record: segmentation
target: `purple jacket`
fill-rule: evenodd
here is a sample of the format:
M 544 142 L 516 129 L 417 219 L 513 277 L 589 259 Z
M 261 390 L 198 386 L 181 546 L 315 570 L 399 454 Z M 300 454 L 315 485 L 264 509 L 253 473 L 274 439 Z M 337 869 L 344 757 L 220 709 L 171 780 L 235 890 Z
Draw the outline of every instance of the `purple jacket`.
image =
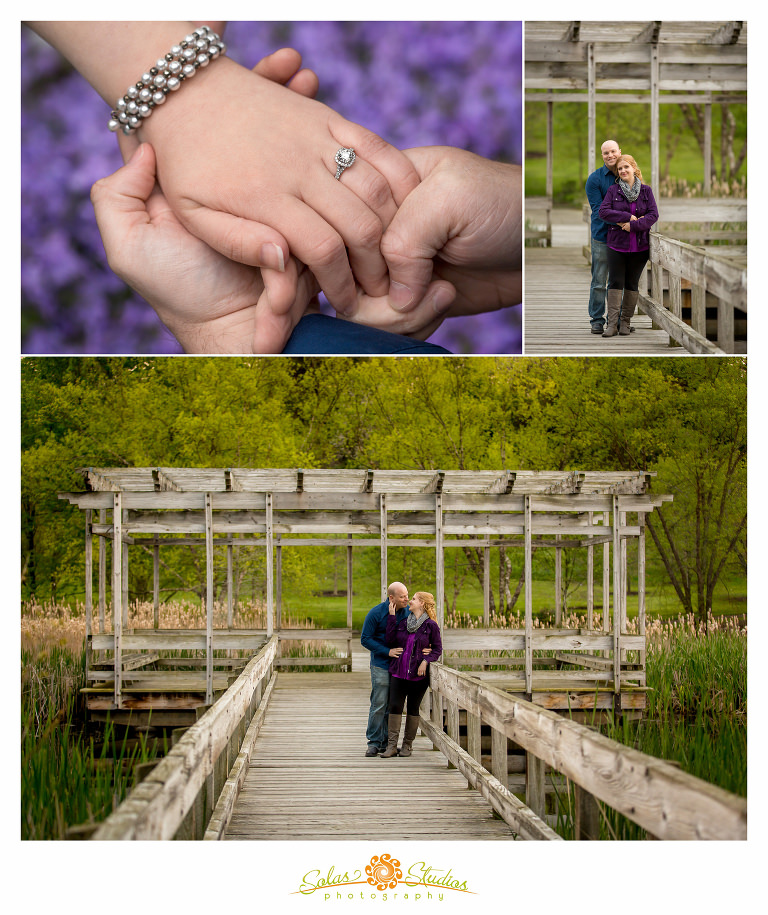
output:
M 409 676 L 417 679 L 417 670 L 422 660 L 429 662 L 438 660 L 442 652 L 442 646 L 439 627 L 437 623 L 430 618 L 423 623 L 415 633 L 416 639 L 408 668 Z M 407 617 L 398 622 L 395 616 L 389 614 L 387 620 L 386 636 L 389 647 L 405 647 L 409 634 L 407 630 Z M 396 670 L 399 663 L 399 658 L 393 658 L 390 662 L 390 674 Z M 427 647 L 431 647 L 431 652 L 425 656 L 422 650 Z
M 649 231 L 659 218 L 658 209 L 651 188 L 645 184 L 641 185 L 640 193 L 635 203 L 635 212 L 636 220 L 630 222 L 630 233 L 626 232 L 615 224 L 629 221 L 631 213 L 631 205 L 622 192 L 617 182 L 607 191 L 599 210 L 599 217 L 609 224 L 607 239 L 607 245 L 615 250 L 626 252 L 630 251 L 630 234 L 636 232 L 637 250 L 649 250 Z

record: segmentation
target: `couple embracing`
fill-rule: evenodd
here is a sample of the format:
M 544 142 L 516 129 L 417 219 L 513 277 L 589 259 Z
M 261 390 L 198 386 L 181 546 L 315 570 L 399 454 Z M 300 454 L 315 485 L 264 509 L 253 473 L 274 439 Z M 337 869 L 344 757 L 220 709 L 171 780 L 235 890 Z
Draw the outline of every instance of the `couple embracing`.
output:
M 368 744 L 365 757 L 410 756 L 419 721 L 419 706 L 429 685 L 428 665 L 439 658 L 442 652 L 440 630 L 436 620 L 435 599 L 429 592 L 419 591 L 409 600 L 407 587 L 399 581 L 389 584 L 386 600 L 371 609 L 365 619 L 361 635 L 361 644 L 371 652 L 370 668 L 372 684 L 368 725 L 366 733 Z M 398 751 L 397 745 L 404 709 L 408 703 L 403 743 Z

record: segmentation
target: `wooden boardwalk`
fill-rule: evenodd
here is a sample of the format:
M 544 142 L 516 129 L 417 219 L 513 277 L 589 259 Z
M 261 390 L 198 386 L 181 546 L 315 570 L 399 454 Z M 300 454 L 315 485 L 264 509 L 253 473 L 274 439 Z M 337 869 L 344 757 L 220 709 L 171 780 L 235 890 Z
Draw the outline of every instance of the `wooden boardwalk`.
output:
M 524 354 L 529 355 L 656 355 L 671 356 L 690 355 L 677 345 L 670 346 L 668 333 L 652 329 L 650 318 L 643 314 L 636 314 L 631 322 L 636 329 L 630 336 L 606 338 L 591 333 L 587 310 L 591 277 L 590 268 L 583 255 L 581 246 L 570 245 L 547 248 L 525 248 L 524 339 Z
M 353 673 L 280 673 L 242 790 L 238 796 L 226 838 L 233 840 L 347 840 L 368 839 L 433 840 L 494 840 L 515 838 L 508 825 L 492 815 L 491 807 L 478 792 L 467 788 L 467 781 L 454 769 L 448 769 L 445 757 L 422 735 L 417 736 L 411 758 L 365 758 L 365 731 L 369 706 L 370 674 L 353 662 Z

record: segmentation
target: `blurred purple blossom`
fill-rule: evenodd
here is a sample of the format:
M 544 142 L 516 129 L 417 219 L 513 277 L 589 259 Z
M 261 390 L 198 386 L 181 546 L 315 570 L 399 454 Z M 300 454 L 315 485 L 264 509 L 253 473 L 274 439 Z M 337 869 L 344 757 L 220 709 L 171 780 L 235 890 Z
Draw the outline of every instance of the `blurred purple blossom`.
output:
M 105 129 L 109 109 L 88 84 L 51 48 L 26 28 L 22 29 L 22 271 L 22 353 L 177 353 L 182 350 L 149 306 L 109 271 L 89 198 L 91 184 L 122 165 L 115 138 Z M 230 56 L 247 67 L 280 47 L 294 46 L 320 78 L 320 99 L 348 118 L 376 132 L 396 146 L 454 145 L 497 160 L 521 162 L 522 120 L 522 31 L 520 22 L 230 22 L 225 33 Z M 430 340 L 458 353 L 518 353 L 521 346 L 520 308 L 469 318 L 448 320 Z

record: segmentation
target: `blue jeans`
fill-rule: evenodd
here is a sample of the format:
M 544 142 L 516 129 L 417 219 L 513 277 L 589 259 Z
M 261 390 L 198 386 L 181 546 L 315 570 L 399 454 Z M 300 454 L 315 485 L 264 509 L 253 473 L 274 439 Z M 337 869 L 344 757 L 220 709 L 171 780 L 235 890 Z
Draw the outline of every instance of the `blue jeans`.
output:
M 591 242 L 591 269 L 592 273 L 590 291 L 589 307 L 588 305 L 590 323 L 603 326 L 605 321 L 604 317 L 606 292 L 608 277 L 608 247 L 606 242 L 601 242 L 592 237 Z
M 370 709 L 366 736 L 369 747 L 375 747 L 379 749 L 386 747 L 388 738 L 388 722 L 387 717 L 389 697 L 390 674 L 388 669 L 370 665 L 372 687 L 370 698 Z

